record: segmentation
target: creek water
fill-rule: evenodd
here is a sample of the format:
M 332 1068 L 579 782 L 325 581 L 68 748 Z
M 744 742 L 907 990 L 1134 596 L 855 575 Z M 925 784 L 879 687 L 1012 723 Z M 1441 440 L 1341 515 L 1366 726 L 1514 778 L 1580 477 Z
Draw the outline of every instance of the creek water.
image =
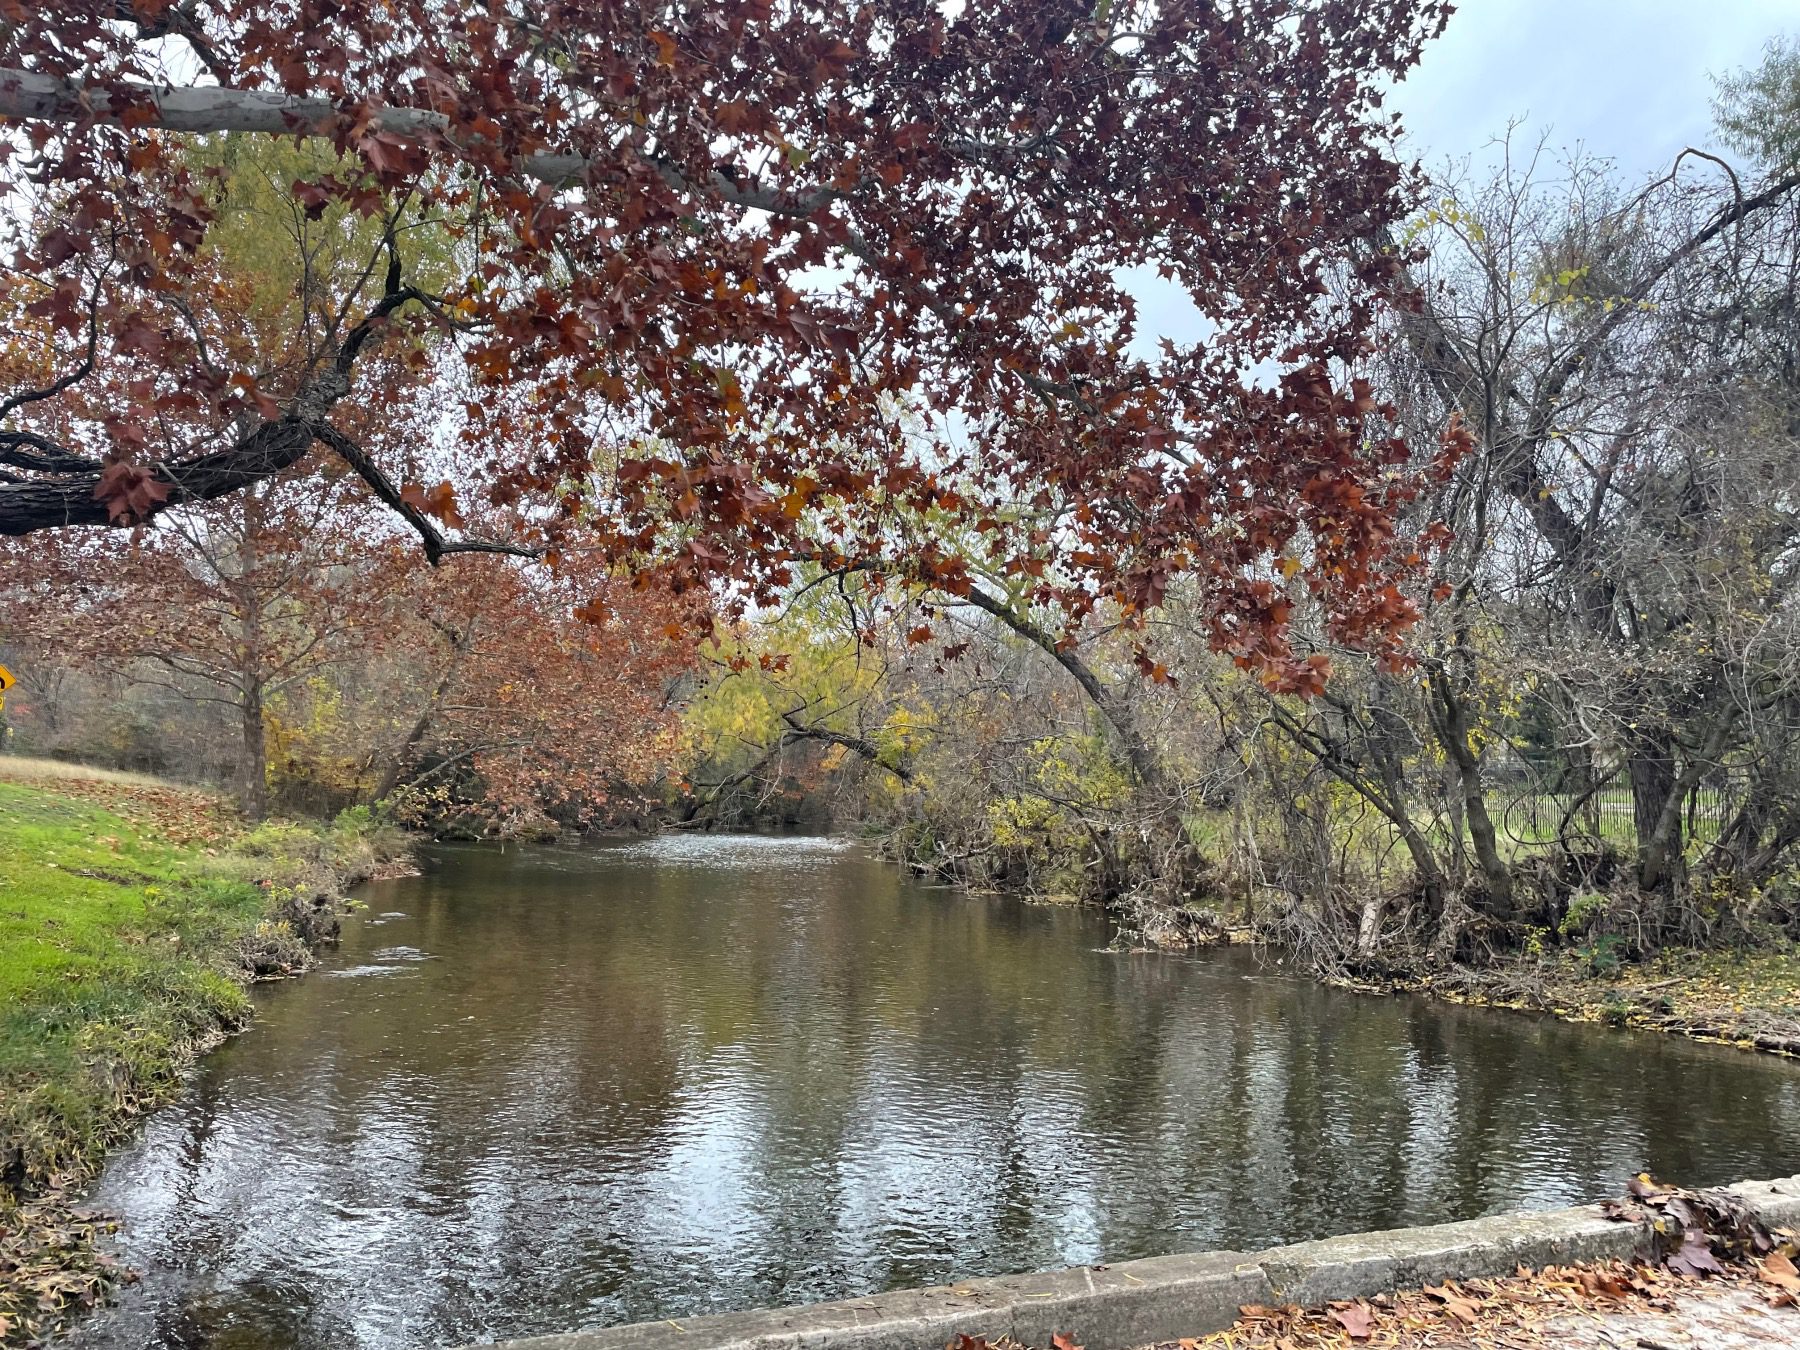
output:
M 584 848 L 434 850 L 423 876 L 365 887 L 367 910 L 314 975 L 260 992 L 257 1025 L 206 1059 L 184 1099 L 158 1113 L 105 1171 L 93 1203 L 121 1216 L 120 1254 L 144 1279 L 74 1338 L 80 1346 L 257 1349 L 433 1346 L 868 1292 L 953 1278 L 1203 1248 L 1249 1246 L 1599 1198 L 1643 1167 L 1694 1185 L 1800 1172 L 1800 1066 L 1722 1048 L 1508 1014 L 1327 991 L 1252 953 L 1114 954 L 1102 916 L 924 888 L 839 840 L 680 835 Z

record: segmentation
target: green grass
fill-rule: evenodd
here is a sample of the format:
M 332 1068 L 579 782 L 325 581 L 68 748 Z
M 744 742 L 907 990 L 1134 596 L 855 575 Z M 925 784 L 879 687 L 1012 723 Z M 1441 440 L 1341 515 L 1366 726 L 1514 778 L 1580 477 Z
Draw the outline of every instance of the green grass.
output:
M 1503 859 L 1516 865 L 1558 846 L 1558 828 L 1570 798 L 1536 794 L 1512 795 L 1498 788 L 1489 792 L 1488 807 L 1495 825 L 1499 852 Z M 1344 791 L 1334 803 L 1331 826 L 1340 859 L 1375 875 L 1387 868 L 1410 866 L 1398 831 L 1378 813 Z M 1596 794 L 1571 823 L 1572 839 L 1577 842 L 1595 839 L 1628 859 L 1637 847 L 1631 792 L 1625 787 L 1612 787 Z M 1704 789 L 1691 818 L 1684 809 L 1681 833 L 1689 861 L 1697 859 L 1718 836 L 1730 804 L 1716 789 Z M 1225 813 L 1211 812 L 1183 816 L 1190 838 L 1204 851 L 1217 848 L 1230 837 Z M 1422 802 L 1411 803 L 1421 834 L 1435 850 L 1447 850 L 1455 841 L 1449 819 L 1443 814 L 1432 816 Z
M 243 943 L 269 938 L 271 909 L 296 888 L 328 880 L 349 847 L 342 830 L 272 825 L 212 847 L 167 842 L 154 822 L 137 827 L 122 816 L 41 785 L 0 781 L 0 1191 L 32 1192 L 88 1173 L 134 1114 L 168 1096 L 197 1050 L 248 1020 Z
M 403 851 L 403 837 L 356 811 L 327 826 L 272 822 L 252 830 L 218 801 L 200 792 L 151 779 L 0 756 L 0 1346 L 45 1344 L 72 1315 L 104 1297 L 119 1275 L 94 1243 L 105 1226 L 77 1209 L 78 1187 L 140 1113 L 174 1094 L 196 1053 L 250 1018 L 245 985 L 255 971 L 282 972 L 304 963 L 307 949 L 279 914 L 290 900 L 311 917 L 313 900 Z
M 111 1135 L 113 1123 L 166 1093 L 197 1044 L 243 1022 L 249 1007 L 242 985 L 227 972 L 231 943 L 263 918 L 270 900 L 252 883 L 208 874 L 198 852 L 144 838 L 117 815 L 42 791 L 0 782 L 0 1149 L 5 1149 L 5 1180 L 15 1186 L 43 1186 L 58 1174 L 84 1172 Z

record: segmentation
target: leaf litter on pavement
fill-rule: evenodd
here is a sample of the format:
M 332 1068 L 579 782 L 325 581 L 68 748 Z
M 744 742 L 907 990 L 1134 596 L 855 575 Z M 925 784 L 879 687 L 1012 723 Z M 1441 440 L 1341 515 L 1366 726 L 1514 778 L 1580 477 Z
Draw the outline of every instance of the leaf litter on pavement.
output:
M 1398 1350 L 1559 1350 L 1573 1343 L 1607 1345 L 1609 1339 L 1573 1342 L 1571 1319 L 1600 1325 L 1628 1313 L 1658 1312 L 1680 1316 L 1696 1301 L 1731 1291 L 1754 1291 L 1771 1307 L 1784 1298 L 1793 1326 L 1788 1338 L 1771 1345 L 1800 1345 L 1800 1313 L 1792 1308 L 1793 1297 L 1777 1283 L 1782 1267 L 1765 1276 L 1754 1267 L 1738 1266 L 1705 1280 L 1675 1274 L 1665 1268 L 1615 1263 L 1520 1269 L 1514 1276 L 1489 1280 L 1446 1281 L 1443 1285 L 1332 1304 L 1322 1309 L 1244 1307 L 1235 1326 L 1214 1334 L 1174 1343 L 1168 1350 L 1338 1350 L 1364 1346 Z M 1635 1334 L 1619 1345 L 1643 1344 Z
M 1244 1306 L 1232 1328 L 1161 1344 L 1155 1350 L 1469 1350 L 1567 1350 L 1571 1347 L 1630 1347 L 1634 1350 L 1675 1350 L 1675 1344 L 1700 1347 L 1800 1346 L 1800 1234 L 1762 1223 L 1735 1194 L 1721 1190 L 1698 1191 L 1668 1186 L 1642 1174 L 1631 1181 L 1625 1200 L 1606 1202 L 1604 1213 L 1621 1221 L 1651 1223 L 1656 1248 L 1647 1261 L 1520 1267 L 1508 1278 L 1456 1280 L 1312 1308 Z M 1012 1342 L 958 1336 L 945 1350 L 1012 1350 Z M 1053 1350 L 1081 1350 L 1074 1335 L 1056 1334 Z

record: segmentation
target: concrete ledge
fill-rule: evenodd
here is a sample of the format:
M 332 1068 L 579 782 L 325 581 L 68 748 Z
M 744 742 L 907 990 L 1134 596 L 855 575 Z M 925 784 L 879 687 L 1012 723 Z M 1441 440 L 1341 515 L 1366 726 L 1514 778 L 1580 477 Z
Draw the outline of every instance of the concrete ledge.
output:
M 968 1280 L 954 1285 L 887 1293 L 856 1300 L 629 1325 L 505 1342 L 502 1350 L 938 1350 L 959 1333 L 995 1340 L 1006 1334 L 1029 1345 L 1048 1346 L 1052 1333 L 1079 1328 L 1091 1350 L 1118 1350 L 1222 1329 L 1235 1322 L 1240 1305 L 1270 1301 L 1268 1278 L 1249 1256 L 1228 1252 L 1207 1252 L 1023 1275 Z
M 1764 1224 L 1772 1228 L 1789 1228 L 1800 1229 L 1800 1176 L 1762 1181 L 1743 1181 L 1725 1188 L 1742 1199 L 1757 1215 Z
M 993 1278 L 821 1304 L 635 1324 L 504 1342 L 499 1350 L 939 1350 L 958 1333 L 994 1340 L 1007 1335 L 1029 1346 L 1046 1347 L 1053 1332 L 1069 1333 L 1090 1350 L 1124 1350 L 1218 1331 L 1234 1323 L 1241 1305 L 1281 1303 L 1309 1306 L 1456 1279 L 1509 1275 L 1520 1264 L 1535 1266 L 1632 1258 L 1650 1245 L 1650 1225 L 1609 1221 L 1595 1205 L 1324 1239 L 1254 1253 L 1207 1252 Z M 1771 1227 L 1800 1227 L 1800 1176 L 1770 1181 L 1744 1181 L 1730 1187 Z
M 1281 1303 L 1309 1306 L 1456 1279 L 1486 1278 L 1513 1274 L 1516 1267 L 1631 1258 L 1650 1246 L 1651 1226 L 1608 1220 L 1597 1205 L 1555 1211 L 1507 1215 L 1426 1227 L 1358 1234 L 1291 1245 L 1258 1253 L 1256 1259 L 1268 1276 Z

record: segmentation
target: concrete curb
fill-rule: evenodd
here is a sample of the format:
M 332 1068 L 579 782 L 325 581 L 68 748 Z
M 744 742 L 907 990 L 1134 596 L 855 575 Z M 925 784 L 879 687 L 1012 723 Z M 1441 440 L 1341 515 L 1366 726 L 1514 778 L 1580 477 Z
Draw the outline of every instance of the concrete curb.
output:
M 1509 1275 L 1520 1264 L 1536 1266 L 1630 1258 L 1649 1247 L 1651 1227 L 1607 1220 L 1597 1204 L 1547 1212 L 1513 1214 L 1427 1227 L 1348 1235 L 1252 1253 L 1207 1252 L 993 1278 L 828 1303 L 629 1325 L 504 1342 L 498 1350 L 938 1350 L 958 1333 L 1048 1347 L 1053 1332 L 1068 1332 L 1090 1350 L 1121 1350 L 1206 1334 L 1232 1325 L 1242 1304 L 1318 1304 L 1444 1281 Z M 1800 1226 L 1800 1175 L 1773 1181 L 1745 1181 L 1728 1188 L 1771 1226 Z
M 1254 1257 L 1270 1279 L 1279 1302 L 1307 1307 L 1453 1279 L 1488 1278 L 1512 1274 L 1517 1267 L 1627 1259 L 1648 1248 L 1652 1235 L 1648 1223 L 1632 1224 L 1606 1219 L 1596 1205 L 1554 1211 L 1503 1215 L 1465 1222 L 1350 1235 L 1266 1250 Z
M 1766 1226 L 1774 1227 L 1800 1228 L 1800 1176 L 1763 1181 L 1744 1181 L 1725 1188 L 1741 1198 Z

